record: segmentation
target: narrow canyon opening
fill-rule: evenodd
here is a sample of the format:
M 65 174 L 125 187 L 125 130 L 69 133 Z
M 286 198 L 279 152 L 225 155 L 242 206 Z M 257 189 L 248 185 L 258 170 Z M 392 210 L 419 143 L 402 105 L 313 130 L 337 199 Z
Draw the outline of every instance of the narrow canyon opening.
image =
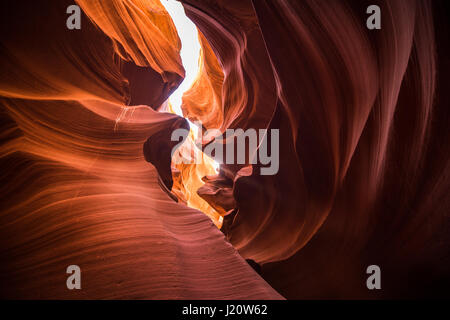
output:
M 200 146 L 201 132 L 204 128 L 198 119 L 193 121 L 183 113 L 183 95 L 190 90 L 200 90 L 197 88 L 193 89 L 194 83 L 200 79 L 202 70 L 200 66 L 206 54 L 202 48 L 200 41 L 200 32 L 192 21 L 186 16 L 184 8 L 180 2 L 173 0 L 161 0 L 161 3 L 169 14 L 174 24 L 181 43 L 180 55 L 185 72 L 185 78 L 175 91 L 171 94 L 160 110 L 174 113 L 184 118 L 188 121 L 190 127 L 190 131 L 189 135 L 183 144 L 176 151 L 174 155 L 186 159 L 192 159 L 186 163 L 177 163 L 173 160 L 171 166 L 172 170 L 173 186 L 171 191 L 176 195 L 176 197 L 190 207 L 197 209 L 205 213 L 214 223 L 219 228 L 222 226 L 223 218 L 215 209 L 197 194 L 197 190 L 204 184 L 203 177 L 210 175 L 214 175 L 219 171 L 220 166 L 214 159 L 203 153 Z

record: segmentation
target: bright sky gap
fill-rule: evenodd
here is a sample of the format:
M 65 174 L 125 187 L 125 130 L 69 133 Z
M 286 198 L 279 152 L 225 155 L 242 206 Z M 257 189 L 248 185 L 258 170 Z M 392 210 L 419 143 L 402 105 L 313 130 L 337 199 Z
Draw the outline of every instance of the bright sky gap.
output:
M 161 0 L 161 2 L 171 16 L 177 30 L 182 45 L 180 54 L 185 71 L 185 78 L 178 88 L 173 92 L 169 98 L 169 100 L 175 113 L 181 116 L 183 116 L 181 108 L 183 94 L 191 87 L 194 82 L 199 71 L 199 66 L 200 46 L 197 29 L 195 25 L 185 14 L 183 6 L 180 2 L 173 0 Z M 191 121 L 189 125 L 193 125 Z
M 201 47 L 198 36 L 198 31 L 195 25 L 186 15 L 183 7 L 180 2 L 173 0 L 160 0 L 162 5 L 163 5 L 171 17 L 176 28 L 181 42 L 181 47 L 180 54 L 185 72 L 185 78 L 178 88 L 172 93 L 168 100 L 170 101 L 173 111 L 179 116 L 184 117 L 181 108 L 183 95 L 193 84 L 199 72 L 199 60 Z M 187 119 L 195 137 L 196 137 L 199 129 L 198 126 Z M 217 171 L 219 167 L 219 164 L 214 161 L 214 166 Z

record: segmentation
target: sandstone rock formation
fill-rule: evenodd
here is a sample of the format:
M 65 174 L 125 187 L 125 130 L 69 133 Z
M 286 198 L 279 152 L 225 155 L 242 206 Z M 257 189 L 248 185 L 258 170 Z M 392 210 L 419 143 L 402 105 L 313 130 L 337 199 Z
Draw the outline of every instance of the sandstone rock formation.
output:
M 204 129 L 280 129 L 280 167 L 276 176 L 259 175 L 260 164 L 222 164 L 217 174 L 208 166 L 171 165 L 169 133 L 176 128 L 187 127 L 187 121 L 169 112 L 166 101 L 185 76 L 179 53 L 181 44 L 171 18 L 158 0 L 75 0 L 83 11 L 82 30 L 65 29 L 66 9 L 73 2 L 44 0 L 27 3 L 1 2 L 0 55 L 0 159 L 1 163 L 0 224 L 0 283 L 2 298 L 256 299 L 441 297 L 450 281 L 449 232 L 449 92 L 447 88 L 450 51 L 444 1 L 400 0 L 378 0 L 383 15 L 382 30 L 368 30 L 365 23 L 368 1 L 316 0 L 181 0 L 187 15 L 197 25 L 202 48 L 198 78 L 183 98 L 182 109 L 187 120 L 201 121 Z M 383 291 L 366 290 L 366 266 L 378 264 L 383 272 Z M 82 269 L 82 290 L 67 290 L 65 268 L 75 263 Z M 201 211 L 188 207 L 194 202 Z

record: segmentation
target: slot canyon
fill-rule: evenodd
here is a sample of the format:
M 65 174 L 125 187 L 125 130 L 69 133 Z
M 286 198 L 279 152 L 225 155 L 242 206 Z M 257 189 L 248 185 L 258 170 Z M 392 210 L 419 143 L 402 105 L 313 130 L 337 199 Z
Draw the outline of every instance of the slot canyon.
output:
M 450 61 L 449 6 L 446 1 L 400 0 L 181 0 L 64 0 L 1 1 L 0 100 L 0 256 L 0 291 L 3 299 L 374 299 L 448 296 L 450 281 L 450 185 L 449 84 Z M 276 174 L 261 175 L 263 164 L 251 160 L 224 162 L 205 151 L 211 145 L 230 141 L 218 137 L 228 129 L 279 130 L 279 140 L 270 140 L 266 149 L 277 144 L 279 161 Z M 379 265 L 382 273 L 382 290 L 367 290 L 367 266 Z M 82 290 L 68 290 L 66 267 L 74 264 L 81 268 Z M 379 5 L 382 16 L 380 31 L 367 29 L 368 5 Z M 81 10 L 81 29 L 67 29 L 67 8 L 75 3 Z M 175 155 L 203 158 L 202 163 L 174 163 Z M 170 137 L 177 128 L 189 132 L 181 146 Z M 263 148 L 260 142 L 255 148 L 245 147 L 249 154 Z M 217 136 L 202 135 L 212 128 L 219 132 Z

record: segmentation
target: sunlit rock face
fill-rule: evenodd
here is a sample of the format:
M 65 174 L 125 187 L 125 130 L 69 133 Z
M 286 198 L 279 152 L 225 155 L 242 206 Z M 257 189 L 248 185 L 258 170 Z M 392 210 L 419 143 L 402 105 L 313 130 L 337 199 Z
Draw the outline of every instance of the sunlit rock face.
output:
M 225 239 L 219 229 L 201 212 L 174 201 L 158 185 L 158 169 L 144 160 L 144 145 L 147 140 L 174 125 L 183 124 L 185 120 L 174 114 L 156 111 L 183 79 L 184 73 L 179 54 L 180 44 L 174 25 L 164 8 L 156 1 L 77 1 L 84 11 L 81 30 L 70 31 L 65 27 L 66 9 L 74 1 L 2 2 L 1 9 L 1 29 L 0 77 L 1 135 L 1 175 L 0 252 L 2 259 L 0 266 L 1 297 L 10 298 L 57 298 L 216 299 L 277 299 L 283 298 L 257 274 Z M 82 290 L 67 290 L 65 269 L 70 265 L 79 265 L 82 272 Z M 153 156 L 158 159 L 161 150 L 155 149 Z
M 223 107 L 222 92 L 224 76 L 221 66 L 216 56 L 208 42 L 202 33 L 198 33 L 201 47 L 201 52 L 199 64 L 198 77 L 191 87 L 183 96 L 181 108 L 185 117 L 195 121 L 199 121 L 206 128 L 217 129 L 222 127 L 223 123 Z
M 180 54 L 181 38 L 166 8 L 158 0 L 76 0 L 83 11 L 82 30 L 70 31 L 65 28 L 66 8 L 74 2 L 48 0 L 23 4 L 1 3 L 0 100 L 1 209 L 0 216 L 0 295 L 7 298 L 251 299 L 310 298 L 371 298 L 440 296 L 449 281 L 449 170 L 448 91 L 445 86 L 449 68 L 448 27 L 441 2 L 411 1 L 377 1 L 383 13 L 382 31 L 369 31 L 365 24 L 367 1 L 336 1 L 182 0 L 183 9 L 197 27 L 200 44 L 198 71 L 192 84 L 182 96 L 178 111 L 169 99 L 187 75 Z M 275 176 L 260 176 L 259 165 L 221 165 L 218 173 L 211 158 L 201 165 L 173 165 L 171 131 L 200 120 L 203 129 L 280 129 L 280 170 Z M 367 291 L 365 269 L 375 263 L 382 269 L 382 291 Z M 72 264 L 81 266 L 83 290 L 67 290 L 65 269 Z M 195 131 L 191 131 L 188 143 L 195 144 Z M 201 147 L 190 150 L 201 155 Z
M 199 136 L 204 127 L 203 119 L 195 117 L 192 113 L 188 114 L 188 109 L 193 109 L 193 105 L 186 106 L 186 96 L 191 96 L 187 93 L 194 93 L 196 102 L 200 102 L 196 110 L 215 119 L 222 112 L 218 108 L 212 109 L 216 104 L 213 96 L 214 92 L 209 80 L 210 69 L 205 69 L 205 65 L 211 61 L 215 62 L 216 73 L 222 73 L 216 58 L 195 25 L 186 15 L 181 3 L 174 0 L 163 0 L 161 3 L 166 9 L 174 23 L 181 41 L 181 47 L 180 54 L 185 71 L 185 78 L 178 88 L 172 93 L 163 107 L 164 110 L 177 114 L 186 118 L 190 128 L 189 134 L 183 134 L 186 140 L 182 145 L 177 147 L 177 151 L 172 154 L 172 160 L 165 163 L 165 168 L 170 166 L 171 178 L 167 185 L 171 195 L 179 201 L 206 214 L 214 222 L 217 227 L 221 228 L 223 218 L 219 211 L 200 196 L 197 191 L 204 183 L 202 179 L 206 176 L 215 174 L 219 164 L 202 152 L 201 148 L 196 146 L 202 138 Z M 168 142 L 175 128 L 169 128 L 165 144 L 167 149 L 170 153 L 178 143 Z M 181 163 L 175 160 L 178 156 L 188 160 Z M 221 90 L 221 84 L 215 86 L 216 90 Z

